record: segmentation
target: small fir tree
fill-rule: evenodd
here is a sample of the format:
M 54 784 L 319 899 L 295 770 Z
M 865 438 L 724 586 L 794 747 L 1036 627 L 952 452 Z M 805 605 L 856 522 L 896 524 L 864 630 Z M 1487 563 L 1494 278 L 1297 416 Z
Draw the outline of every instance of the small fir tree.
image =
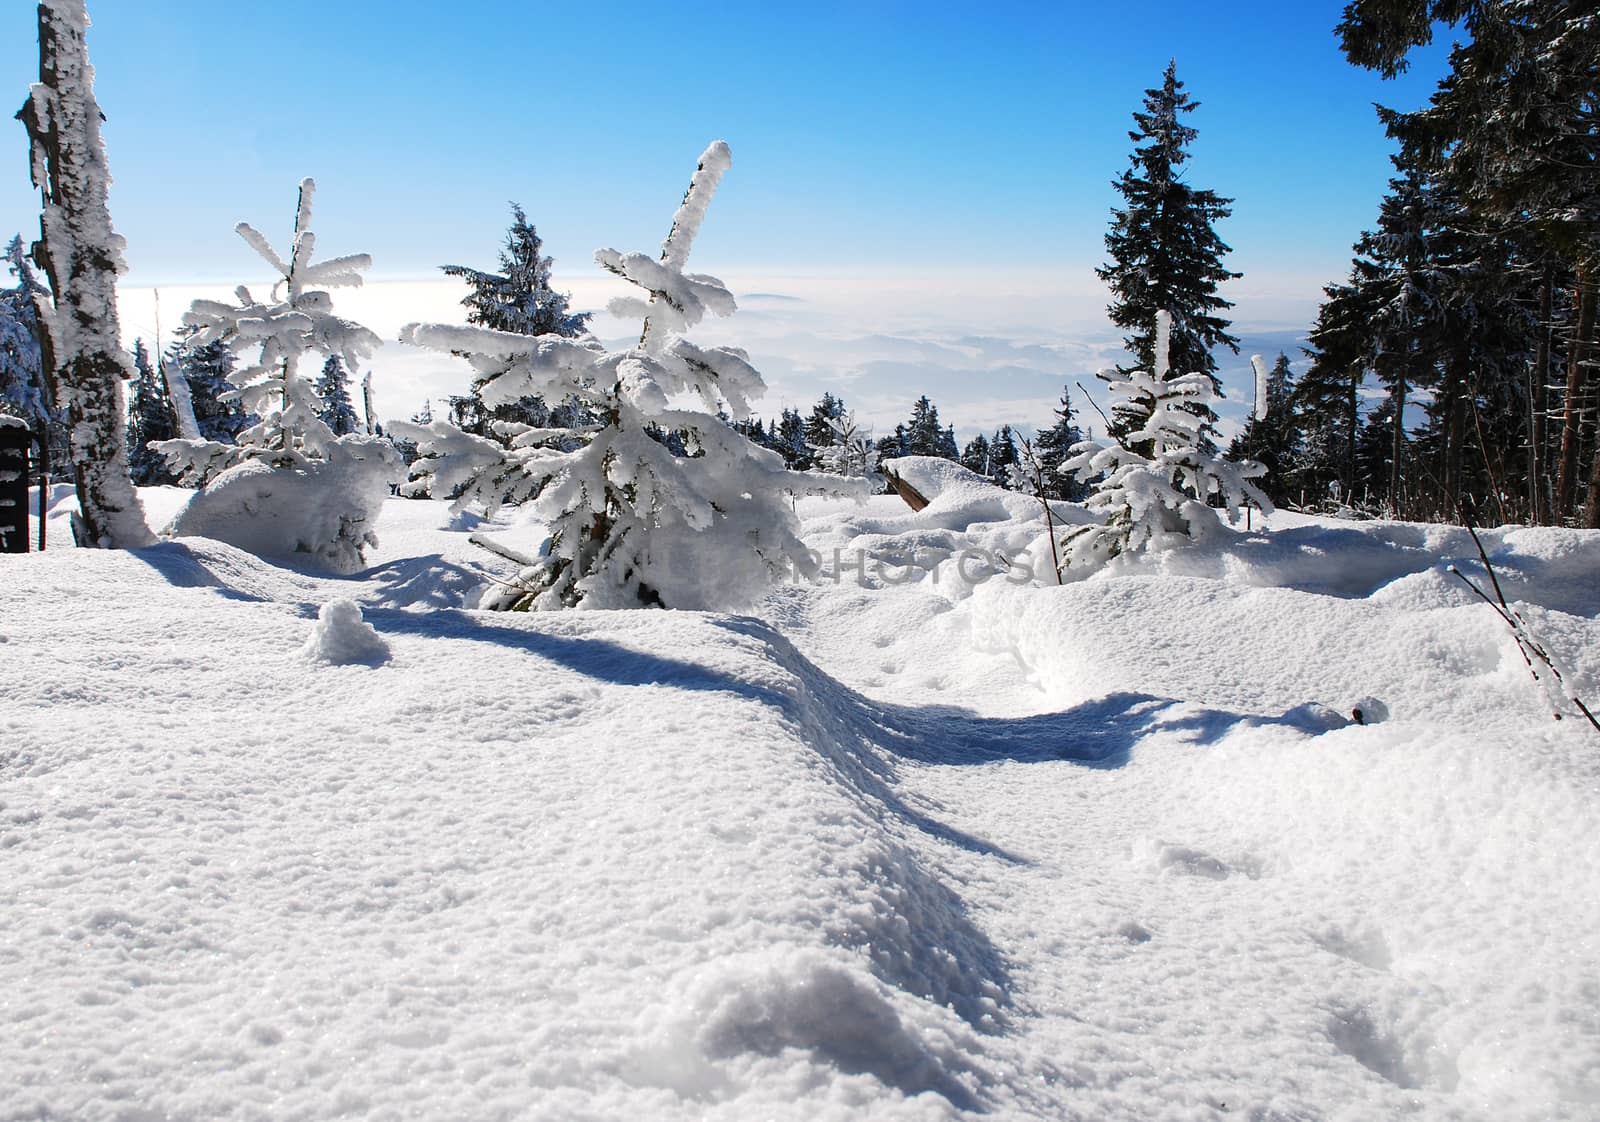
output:
M 910 420 L 904 427 L 904 437 L 901 455 L 920 455 L 959 460 L 960 453 L 955 441 L 953 428 L 941 426 L 937 408 L 924 394 L 914 403 Z
M 1269 371 L 1259 354 L 1251 357 L 1257 376 L 1256 404 L 1243 432 L 1230 444 L 1225 458 L 1232 461 L 1251 460 L 1261 463 L 1267 470 L 1261 487 L 1280 506 L 1289 500 L 1287 488 L 1301 452 L 1299 434 L 1290 405 L 1292 387 L 1290 363 L 1286 355 L 1280 352 Z
M 167 467 L 163 458 L 153 445 L 176 437 L 177 429 L 176 419 L 164 380 L 151 367 L 149 355 L 141 339 L 136 339 L 133 352 L 134 377 L 127 428 L 128 456 L 132 481 L 141 487 L 176 483 L 176 478 Z
M 863 477 L 875 480 L 878 457 L 877 443 L 871 437 L 870 430 L 861 428 L 852 413 L 846 411 L 831 423 L 832 441 L 818 451 L 818 465 L 820 469 L 836 475 L 851 477 Z
M 1073 527 L 1061 540 L 1061 569 L 1091 570 L 1118 555 L 1166 548 L 1208 537 L 1220 524 L 1209 502 L 1218 498 L 1231 523 L 1247 501 L 1270 513 L 1272 504 L 1253 482 L 1265 469 L 1254 462 L 1229 463 L 1211 454 L 1201 445 L 1201 410 L 1213 400 L 1211 378 L 1201 370 L 1172 377 L 1167 368 L 1168 317 L 1161 312 L 1157 322 L 1154 369 L 1111 380 L 1111 394 L 1128 416 L 1140 419 L 1123 442 L 1084 441 L 1077 445 L 1062 469 L 1096 481 L 1087 505 L 1105 516 L 1104 524 Z
M 310 554 L 321 566 L 350 573 L 363 564 L 365 546 L 377 542 L 371 526 L 401 466 L 399 455 L 388 440 L 364 435 L 337 435 L 322 418 L 328 406 L 300 364 L 308 354 L 338 355 L 351 370 L 381 344 L 374 332 L 333 314 L 331 294 L 311 285 L 356 286 L 372 260 L 365 253 L 313 262 L 316 240 L 311 224 L 315 182 L 308 178 L 301 182 L 291 253 L 285 262 L 256 229 L 241 221 L 235 231 L 281 276 L 265 302 L 256 300 L 243 285 L 236 290 L 238 305 L 198 299 L 184 317 L 193 347 L 224 344 L 236 352 L 256 347 L 256 361 L 228 375 L 232 388 L 227 394 L 260 420 L 238 433 L 236 444 L 206 439 L 169 440 L 159 447 L 183 479 L 205 486 L 175 524 L 175 533 L 236 534 L 250 548 L 265 550 L 267 537 L 285 536 L 274 551 Z M 248 524 L 234 515 L 248 513 Z
M 807 426 L 798 411 L 785 408 L 781 413 L 777 433 L 777 440 L 774 446 L 783 458 L 786 465 L 793 470 L 804 471 L 813 465 L 813 452 L 811 443 L 807 439 Z
M 685 273 L 690 247 L 731 156 L 720 140 L 705 150 L 659 257 L 602 249 L 595 254 L 600 266 L 642 288 L 648 296 L 613 299 L 611 314 L 644 318 L 640 342 L 630 350 L 608 353 L 598 341 L 549 334 L 533 337 L 476 326 L 411 325 L 401 334 L 404 341 L 466 354 L 481 378 L 484 401 L 491 406 L 533 394 L 579 401 L 601 420 L 577 434 L 582 444 L 571 452 L 549 447 L 545 432 L 520 432 L 509 449 L 442 424 L 399 432 L 422 446 L 416 488 L 457 494 L 457 506 L 479 501 L 490 513 L 508 502 L 534 501 L 552 530 L 543 560 L 521 573 L 512 588 L 489 599 L 490 606 L 530 609 L 655 606 L 701 608 L 748 604 L 786 571 L 815 571 L 786 496 L 819 493 L 865 493 L 862 486 L 789 471 L 779 456 L 742 438 L 716 415 L 723 407 L 735 420 L 749 417 L 748 401 L 765 388 L 742 350 L 698 347 L 681 334 L 708 314 L 731 314 L 736 304 L 725 286 L 713 277 Z M 688 433 L 700 455 L 678 456 L 649 434 L 651 426 Z M 674 408 L 671 399 L 697 398 L 704 409 Z
M 315 388 L 324 405 L 318 416 L 336 437 L 361 432 L 363 428 L 356 413 L 349 391 L 349 374 L 340 355 L 334 354 L 327 357 Z
M 1015 437 L 1010 425 L 1006 423 L 993 437 L 990 442 L 990 469 L 987 474 L 999 484 L 1010 487 L 1011 469 L 1019 465 L 1019 455 Z
M 804 437 L 807 443 L 814 449 L 821 449 L 832 444 L 835 437 L 836 424 L 845 414 L 844 403 L 827 391 L 813 408 L 805 424 Z
M 238 394 L 230 379 L 236 365 L 234 352 L 228 342 L 220 340 L 205 344 L 195 344 L 190 330 L 187 337 L 169 347 L 166 360 L 188 386 L 199 438 L 226 444 L 237 443 L 238 434 L 256 424 L 260 419 L 242 410 L 238 403 Z

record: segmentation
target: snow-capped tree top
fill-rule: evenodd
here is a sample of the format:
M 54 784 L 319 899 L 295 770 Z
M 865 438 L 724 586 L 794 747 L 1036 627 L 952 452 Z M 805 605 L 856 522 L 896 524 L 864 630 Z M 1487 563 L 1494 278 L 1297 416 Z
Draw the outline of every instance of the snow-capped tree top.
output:
M 681 271 L 687 262 L 692 245 L 723 175 L 731 165 L 731 150 L 724 140 L 716 140 L 706 148 L 699 158 L 698 165 L 682 202 L 676 212 L 669 233 L 662 246 L 661 263 Z
M 1156 312 L 1156 329 L 1154 375 L 1157 380 L 1165 379 L 1170 367 L 1170 347 L 1172 316 L 1170 311 L 1163 309 Z
M 608 311 L 619 318 L 644 317 L 647 321 L 642 343 L 647 348 L 662 335 L 651 331 L 653 325 L 668 334 L 677 334 L 697 324 L 708 314 L 723 316 L 732 314 L 736 309 L 735 299 L 718 278 L 701 274 L 684 274 L 679 267 L 655 260 L 642 253 L 623 254 L 613 249 L 600 249 L 595 252 L 596 264 L 650 292 L 649 302 L 634 297 L 616 297 L 608 303 Z
M 270 265 L 277 271 L 287 285 L 289 301 L 297 304 L 306 285 L 314 284 L 329 287 L 358 286 L 362 284 L 361 272 L 371 267 L 372 260 L 369 254 L 348 255 L 315 263 L 311 261 L 315 248 L 315 233 L 310 228 L 315 187 L 314 179 L 307 177 L 300 184 L 291 260 L 286 264 L 262 234 L 243 220 L 235 226 L 236 232 Z M 275 284 L 273 294 L 276 299 L 277 288 Z
M 1254 417 L 1258 420 L 1264 420 L 1268 415 L 1270 408 L 1270 388 L 1269 373 L 1264 360 L 1264 356 L 1260 354 L 1252 354 L 1250 358 L 1255 377 L 1255 392 Z
M 244 372 L 263 371 L 308 350 L 340 355 L 352 371 L 382 344 L 372 331 L 333 315 L 331 295 L 308 285 L 357 286 L 363 282 L 360 273 L 371 266 L 370 254 L 353 254 L 314 263 L 315 235 L 311 227 L 315 182 L 309 176 L 300 183 L 292 251 L 287 263 L 262 234 L 245 221 L 238 224 L 235 232 L 281 275 L 266 303 L 257 301 L 244 285 L 236 288 L 237 306 L 210 300 L 196 300 L 184 317 L 185 325 L 195 330 L 192 342 L 196 347 L 223 340 L 236 348 L 259 341 L 263 352 L 257 365 Z

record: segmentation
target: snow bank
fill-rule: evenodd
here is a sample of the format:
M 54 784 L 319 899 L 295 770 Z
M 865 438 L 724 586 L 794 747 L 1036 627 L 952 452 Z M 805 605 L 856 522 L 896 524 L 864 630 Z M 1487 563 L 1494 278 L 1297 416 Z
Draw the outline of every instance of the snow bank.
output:
M 223 541 L 263 557 L 298 557 L 335 573 L 353 573 L 365 566 L 365 549 L 377 542 L 373 526 L 401 466 L 391 447 L 361 438 L 344 438 L 327 448 L 327 458 L 296 469 L 273 467 L 261 460 L 247 461 L 223 472 L 205 487 L 174 520 L 171 533 L 178 537 L 195 536 Z
M 684 1119 L 1257 1118 L 1589 1122 L 1599 1101 L 1600 755 L 1586 727 L 1549 721 L 1501 622 L 1437 569 L 1471 544 L 1449 528 L 1293 525 L 1061 587 L 952 579 L 957 560 L 788 585 L 754 619 L 680 612 L 593 612 L 535 616 L 464 611 L 475 565 L 509 564 L 471 546 L 442 504 L 392 500 L 382 510 L 384 546 L 358 578 L 282 568 L 227 544 L 193 537 L 134 552 L 60 549 L 6 560 L 0 600 L 0 896 L 9 938 L 0 951 L 0 1100 L 15 1117 Z M 1039 513 L 996 519 L 1007 500 L 971 492 L 944 525 L 890 497 L 799 503 L 806 543 L 820 554 L 1025 548 L 1040 535 Z M 1592 694 L 1600 673 L 1591 534 L 1510 529 L 1485 535 L 1509 589 Z M 317 636 L 370 626 L 392 654 L 381 670 L 331 670 L 299 652 Z M 1389 717 L 1356 725 L 1349 711 L 1377 700 Z
M 381 691 L 364 675 L 327 674 L 296 651 L 349 633 L 349 602 L 308 623 L 312 606 L 349 582 L 277 569 L 230 547 L 195 540 L 134 554 L 62 550 L 23 559 L 5 593 L 37 608 L 7 616 L 8 649 L 38 655 L 0 660 L 6 731 L 0 757 L 0 881 L 16 954 L 0 956 L 0 983 L 9 995 L 0 1098 L 20 1114 L 109 1118 L 129 1102 L 173 1119 L 362 1114 L 372 1117 L 944 1118 L 983 1102 L 993 1081 L 984 1046 L 1004 1018 L 1005 967 L 935 863 L 923 818 L 898 802 L 886 763 L 844 716 L 847 697 L 760 622 L 662 611 L 534 617 L 366 608 L 366 618 L 393 652 Z M 88 586 L 117 612 L 84 612 L 74 589 Z

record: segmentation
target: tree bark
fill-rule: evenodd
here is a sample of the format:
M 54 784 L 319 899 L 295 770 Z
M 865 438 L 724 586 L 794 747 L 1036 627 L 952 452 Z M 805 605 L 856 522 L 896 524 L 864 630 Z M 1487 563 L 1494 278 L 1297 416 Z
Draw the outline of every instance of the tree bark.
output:
M 1359 417 L 1359 389 L 1363 379 L 1363 371 L 1358 366 L 1352 369 L 1349 383 L 1347 444 L 1344 477 L 1345 494 L 1344 502 L 1349 504 L 1354 502 L 1354 486 L 1357 475 Z
M 1392 517 L 1400 517 L 1400 501 L 1403 455 L 1405 447 L 1404 428 L 1404 412 L 1407 395 L 1407 370 L 1403 368 L 1397 372 L 1392 397 L 1394 405 L 1391 452 L 1392 457 L 1388 496 Z
M 115 300 L 115 277 L 122 268 L 120 239 L 112 232 L 107 204 L 108 176 L 100 133 L 101 114 L 92 92 L 92 73 L 84 37 L 88 22 L 83 0 L 43 0 L 38 6 L 40 80 L 18 115 L 30 135 L 33 183 L 42 193 L 41 236 L 32 253 L 50 279 L 54 306 L 40 305 L 44 365 L 55 374 L 59 404 L 66 408 L 80 511 L 73 528 L 81 546 L 139 547 L 154 542 L 130 477 L 124 439 L 123 383 L 131 374 L 121 345 Z
M 1595 330 L 1595 284 L 1592 266 L 1587 261 L 1580 261 L 1577 270 L 1575 297 L 1577 320 L 1568 361 L 1568 370 L 1559 467 L 1553 521 L 1562 522 L 1573 512 L 1578 471 L 1582 398 L 1586 380 L 1587 351 Z
M 1554 266 L 1546 263 L 1542 281 L 1535 357 L 1530 389 L 1528 480 L 1530 522 L 1535 525 L 1547 524 L 1550 519 L 1546 498 L 1547 482 L 1544 477 L 1548 471 L 1546 450 L 1552 307 L 1554 283 Z
M 1583 521 L 1583 527 L 1591 529 L 1600 529 L 1600 439 L 1597 439 L 1595 454 L 1591 467 L 1588 483 L 1588 489 Z

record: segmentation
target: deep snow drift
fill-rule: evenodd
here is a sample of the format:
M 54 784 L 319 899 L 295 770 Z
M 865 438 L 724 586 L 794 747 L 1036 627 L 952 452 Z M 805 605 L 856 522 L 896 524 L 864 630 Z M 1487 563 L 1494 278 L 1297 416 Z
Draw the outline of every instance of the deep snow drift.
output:
M 1287 515 L 1214 549 L 1165 554 L 1059 588 L 1024 581 L 1045 543 L 1038 503 L 951 475 L 920 480 L 935 501 L 916 515 L 895 498 L 798 506 L 824 578 L 776 590 L 758 618 L 672 612 L 495 614 L 472 611 L 478 586 L 512 566 L 466 541 L 474 531 L 531 550 L 538 527 L 453 520 L 441 504 L 392 500 L 381 514 L 372 568 L 347 579 L 296 572 L 200 537 L 133 552 L 73 551 L 59 522 L 48 553 L 0 560 L 0 1119 L 152 1119 L 1015 1118 L 1592 1119 L 1600 1101 L 1600 736 L 1578 721 L 1552 721 L 1502 622 L 1443 569 L 1480 573 L 1464 530 L 1396 524 L 1323 524 Z M 1507 589 L 1592 700 L 1600 690 L 1600 534 L 1507 528 L 1484 534 Z M 184 492 L 144 491 L 153 522 L 176 511 Z

